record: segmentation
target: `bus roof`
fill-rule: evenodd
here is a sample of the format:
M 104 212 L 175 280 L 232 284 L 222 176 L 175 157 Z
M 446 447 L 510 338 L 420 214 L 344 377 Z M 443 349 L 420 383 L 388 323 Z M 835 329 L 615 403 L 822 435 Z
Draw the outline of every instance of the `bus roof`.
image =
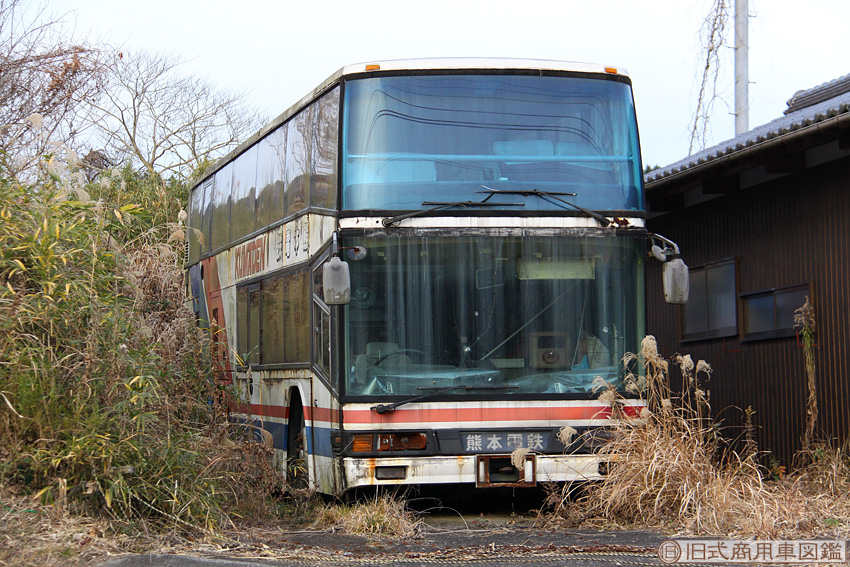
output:
M 628 81 L 629 74 L 624 68 L 586 63 L 536 59 L 502 58 L 419 58 L 366 62 L 346 65 L 334 73 L 304 97 L 268 123 L 225 156 L 219 159 L 195 184 L 193 188 L 199 186 L 227 163 L 274 130 L 342 79 L 354 75 L 390 73 L 394 74 L 403 71 L 472 71 L 519 70 L 582 73 L 624 77 Z
M 607 74 L 629 75 L 625 70 L 616 67 L 585 63 L 535 59 L 491 58 L 422 58 L 416 59 L 378 61 L 354 64 L 343 67 L 336 75 L 341 76 L 366 72 L 391 71 L 444 70 L 494 70 L 505 69 L 540 70 Z

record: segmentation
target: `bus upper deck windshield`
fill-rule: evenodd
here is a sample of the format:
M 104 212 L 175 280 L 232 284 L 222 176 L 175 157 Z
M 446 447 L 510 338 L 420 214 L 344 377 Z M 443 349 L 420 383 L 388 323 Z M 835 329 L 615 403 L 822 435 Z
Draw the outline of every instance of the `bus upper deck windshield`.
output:
M 635 211 L 643 209 L 642 181 L 636 121 L 630 85 L 617 79 L 560 76 L 480 74 L 387 76 L 355 79 L 346 81 L 344 108 L 343 210 L 418 210 L 431 208 L 433 202 L 481 201 L 488 197 L 488 210 L 575 211 L 558 199 L 517 197 L 516 191 L 537 191 L 560 194 L 581 207 L 601 211 Z

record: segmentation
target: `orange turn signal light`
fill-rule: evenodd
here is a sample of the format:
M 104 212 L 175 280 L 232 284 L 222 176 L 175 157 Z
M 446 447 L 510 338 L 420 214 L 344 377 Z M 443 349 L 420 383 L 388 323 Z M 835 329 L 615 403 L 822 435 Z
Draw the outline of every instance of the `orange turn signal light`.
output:
M 618 72 L 618 69 L 613 67 L 605 67 L 605 69 L 604 69 L 606 73 L 615 74 L 619 73 Z
M 359 434 L 352 437 L 351 453 L 368 453 L 373 451 L 373 436 L 370 434 Z
M 367 72 L 368 71 L 373 71 L 380 70 L 380 65 L 376 64 L 367 64 L 365 68 Z

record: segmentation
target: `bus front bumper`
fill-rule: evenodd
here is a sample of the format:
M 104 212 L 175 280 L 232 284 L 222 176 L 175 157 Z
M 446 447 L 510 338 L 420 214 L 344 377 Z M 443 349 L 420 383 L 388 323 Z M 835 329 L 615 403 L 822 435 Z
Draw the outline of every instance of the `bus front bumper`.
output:
M 516 467 L 509 455 L 485 455 L 361 458 L 343 457 L 342 462 L 347 489 L 368 486 L 419 484 L 441 484 L 472 483 L 479 487 L 516 486 L 534 486 L 538 483 L 583 481 L 601 479 L 609 467 L 594 454 L 561 455 L 526 454 L 521 467 Z

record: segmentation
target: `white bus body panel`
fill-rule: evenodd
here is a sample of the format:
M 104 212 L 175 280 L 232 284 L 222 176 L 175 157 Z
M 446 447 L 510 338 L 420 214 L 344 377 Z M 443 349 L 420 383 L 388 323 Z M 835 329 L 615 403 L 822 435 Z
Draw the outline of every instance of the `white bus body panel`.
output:
M 477 469 L 478 457 L 474 455 L 446 456 L 373 458 L 357 458 L 347 457 L 342 459 L 347 488 L 384 485 L 471 484 L 481 484 L 481 475 Z M 531 485 L 546 482 L 570 482 L 602 479 L 598 469 L 600 458 L 594 454 L 568 455 L 540 455 L 529 455 L 535 462 L 532 475 L 527 467 L 523 483 Z M 404 479 L 394 480 L 377 480 L 375 476 L 376 467 L 406 467 L 406 475 Z

